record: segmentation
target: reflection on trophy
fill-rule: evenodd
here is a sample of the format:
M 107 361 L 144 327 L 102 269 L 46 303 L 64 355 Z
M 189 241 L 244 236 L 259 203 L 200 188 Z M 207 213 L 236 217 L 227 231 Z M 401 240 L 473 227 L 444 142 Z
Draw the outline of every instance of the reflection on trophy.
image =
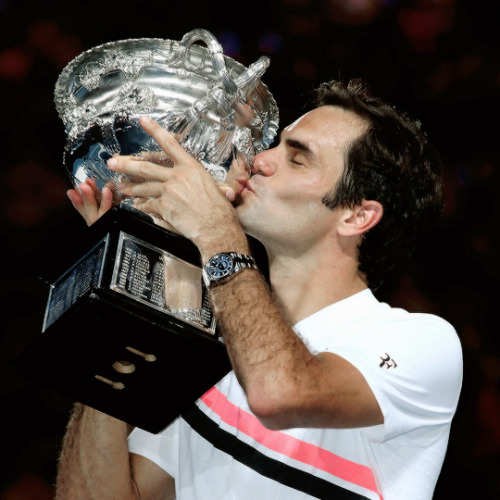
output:
M 40 338 L 19 358 L 17 372 L 76 400 L 152 432 L 160 431 L 231 369 L 203 283 L 198 251 L 190 241 L 153 223 L 153 219 L 131 207 L 131 201 L 121 196 L 116 186 L 123 178 L 107 168 L 106 162 L 113 154 L 132 155 L 170 167 L 170 159 L 138 124 L 140 116 L 149 116 L 175 135 L 185 150 L 203 164 L 217 182 L 224 180 L 232 162 L 241 162 L 249 168 L 256 153 L 267 148 L 277 134 L 279 109 L 261 78 L 270 63 L 265 56 L 247 68 L 223 54 L 221 46 L 206 30 L 195 30 L 186 34 L 180 42 L 157 39 L 135 39 L 108 43 L 85 52 L 70 62 L 60 75 L 55 88 L 56 108 L 65 125 L 67 141 L 62 160 L 76 189 L 83 182 L 90 182 L 99 193 L 105 185 L 114 191 L 117 205 L 88 229 L 89 246 L 72 267 L 51 285 Z

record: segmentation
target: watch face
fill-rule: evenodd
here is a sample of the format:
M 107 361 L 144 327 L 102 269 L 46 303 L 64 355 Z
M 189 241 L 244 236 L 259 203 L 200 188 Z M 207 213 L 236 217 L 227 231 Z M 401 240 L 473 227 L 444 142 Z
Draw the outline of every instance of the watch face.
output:
M 230 275 L 232 271 L 234 266 L 234 262 L 231 256 L 223 254 L 220 254 L 213 257 L 209 262 L 206 268 L 207 272 L 212 279 L 218 280 Z

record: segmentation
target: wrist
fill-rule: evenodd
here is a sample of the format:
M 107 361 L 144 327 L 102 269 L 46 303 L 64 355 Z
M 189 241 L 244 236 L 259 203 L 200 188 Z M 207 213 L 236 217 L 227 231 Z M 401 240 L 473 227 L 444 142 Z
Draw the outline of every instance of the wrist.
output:
M 241 229 L 238 231 L 227 232 L 223 235 L 219 235 L 211 234 L 202 238 L 195 242 L 201 255 L 202 264 L 205 265 L 216 253 L 233 252 L 241 254 L 250 255 L 251 253 L 250 247 L 245 233 Z

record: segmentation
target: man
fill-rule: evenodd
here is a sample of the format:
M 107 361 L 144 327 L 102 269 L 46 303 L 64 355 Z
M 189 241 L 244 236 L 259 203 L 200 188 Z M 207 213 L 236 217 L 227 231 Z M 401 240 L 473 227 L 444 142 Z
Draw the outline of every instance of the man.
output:
M 191 409 L 156 436 L 136 428 L 127 440 L 127 425 L 94 410 L 77 405 L 69 425 L 62 452 L 57 487 L 57 498 L 226 499 L 301 499 L 308 498 L 430 499 L 444 458 L 451 422 L 458 400 L 462 374 L 461 348 L 454 329 L 444 320 L 428 314 L 411 314 L 378 302 L 368 287 L 376 288 L 399 257 L 406 256 L 426 232 L 441 210 L 439 164 L 420 127 L 391 107 L 369 96 L 361 84 L 332 82 L 319 87 L 317 107 L 283 130 L 279 145 L 256 156 L 250 180 L 244 184 L 234 209 L 236 185 L 222 192 L 202 166 L 186 154 L 174 138 L 149 119 L 141 123 L 173 161 L 173 169 L 117 156 L 107 163 L 112 170 L 153 180 L 146 183 L 123 183 L 119 188 L 125 195 L 138 197 L 137 208 L 157 214 L 198 246 L 204 266 L 219 252 L 250 253 L 246 233 L 263 242 L 269 257 L 270 289 L 258 270 L 248 267 L 219 283 L 210 284 L 210 295 L 234 370 L 209 391 Z

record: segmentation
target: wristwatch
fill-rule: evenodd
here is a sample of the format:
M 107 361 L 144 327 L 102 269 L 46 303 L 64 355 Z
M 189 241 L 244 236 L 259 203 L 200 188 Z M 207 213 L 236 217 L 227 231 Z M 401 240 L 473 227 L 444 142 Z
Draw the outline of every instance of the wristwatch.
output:
M 258 270 L 255 260 L 249 255 L 234 253 L 236 252 L 228 252 L 224 253 L 218 253 L 211 257 L 207 263 L 203 267 L 202 273 L 204 282 L 207 288 L 209 288 L 217 284 L 225 283 L 242 270 L 248 268 Z

